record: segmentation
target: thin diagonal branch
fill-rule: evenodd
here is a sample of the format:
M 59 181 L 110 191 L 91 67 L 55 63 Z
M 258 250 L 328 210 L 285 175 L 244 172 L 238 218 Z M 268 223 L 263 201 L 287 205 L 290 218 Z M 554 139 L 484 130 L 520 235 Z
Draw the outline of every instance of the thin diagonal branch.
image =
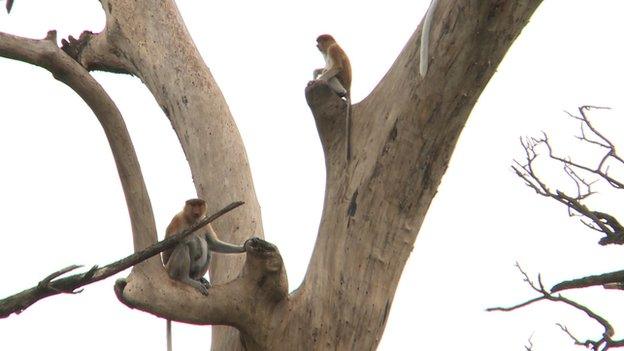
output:
M 143 250 L 100 268 L 95 266 L 85 273 L 77 274 L 55 280 L 54 279 L 81 266 L 73 265 L 53 273 L 42 280 L 37 286 L 0 300 L 0 318 L 5 318 L 14 313 L 18 314 L 36 302 L 47 297 L 63 293 L 75 293 L 75 289 L 107 278 L 158 254 L 166 249 L 174 247 L 177 243 L 185 237 L 215 220 L 226 213 L 242 205 L 244 202 L 234 202 L 222 209 L 180 233 L 165 239 Z

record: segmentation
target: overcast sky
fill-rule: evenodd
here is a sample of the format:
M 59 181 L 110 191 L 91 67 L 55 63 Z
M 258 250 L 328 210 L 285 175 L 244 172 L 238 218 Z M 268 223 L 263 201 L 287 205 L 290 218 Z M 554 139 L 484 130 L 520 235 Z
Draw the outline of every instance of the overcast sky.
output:
M 579 350 L 554 324 L 563 322 L 582 339 L 599 336 L 601 328 L 576 310 L 544 302 L 514 313 L 486 313 L 485 307 L 514 304 L 534 296 L 514 267 L 516 260 L 533 276 L 540 272 L 548 286 L 561 280 L 623 268 L 622 247 L 598 247 L 599 234 L 586 229 L 554 202 L 535 196 L 509 169 L 513 159 L 523 157 L 518 137 L 548 131 L 563 154 L 572 149 L 576 158 L 589 156 L 589 150 L 571 146 L 579 126 L 564 114 L 586 104 L 609 106 L 614 109 L 590 114 L 614 141 L 621 139 L 624 113 L 624 51 L 622 45 L 624 2 L 616 0 L 545 0 L 504 59 L 470 116 L 403 274 L 379 350 L 523 350 L 531 335 L 535 350 Z M 429 1 L 240 1 L 211 2 L 179 0 L 179 8 L 190 32 L 225 95 L 245 143 L 262 212 L 266 238 L 278 246 L 285 260 L 291 289 L 295 289 L 303 278 L 318 228 L 324 192 L 324 161 L 314 122 L 304 98 L 304 89 L 314 70 L 324 63 L 314 44 L 317 34 L 332 33 L 350 57 L 353 67 L 353 102 L 363 99 L 380 80 L 419 23 Z M 50 272 L 72 264 L 103 265 L 133 252 L 126 206 L 110 151 L 97 120 L 79 97 L 41 68 L 0 58 L 0 218 L 3 223 L 0 296 L 4 297 L 32 286 Z M 0 321 L 0 350 L 62 349 L 67 350 L 165 350 L 165 321 L 119 304 L 113 293 L 114 278 L 86 287 L 82 294 L 53 297 L 39 302 L 21 314 Z M 148 187 L 161 238 L 170 219 L 195 192 L 187 164 L 170 124 L 138 78 L 95 72 L 96 77 L 118 105 L 128 124 Z M 98 1 L 72 1 L 16 0 L 11 16 L 0 10 L 0 31 L 41 39 L 49 29 L 57 29 L 60 38 L 103 29 L 104 17 Z M 566 293 L 605 314 L 617 326 L 624 326 L 622 292 L 596 289 Z M 174 324 L 175 351 L 192 350 L 199 344 L 209 345 L 209 328 Z M 595 205 L 622 216 L 616 197 L 601 194 Z

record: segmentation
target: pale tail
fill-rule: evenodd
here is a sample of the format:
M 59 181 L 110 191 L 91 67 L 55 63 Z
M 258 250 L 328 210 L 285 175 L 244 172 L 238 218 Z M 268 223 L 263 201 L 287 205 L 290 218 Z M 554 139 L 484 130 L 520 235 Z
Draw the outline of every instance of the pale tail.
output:
M 429 42 L 429 36 L 433 14 L 437 6 L 438 0 L 432 0 L 432 1 L 426 13 L 421 34 L 420 57 L 419 68 L 421 77 L 424 77 L 426 75 L 428 68 Z

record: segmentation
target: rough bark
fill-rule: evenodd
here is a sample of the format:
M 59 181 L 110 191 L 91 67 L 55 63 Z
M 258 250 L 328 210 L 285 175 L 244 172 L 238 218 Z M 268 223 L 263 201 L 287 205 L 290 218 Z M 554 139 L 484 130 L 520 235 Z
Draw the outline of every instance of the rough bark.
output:
M 306 98 L 315 118 L 326 159 L 327 181 L 323 215 L 314 251 L 302 286 L 289 295 L 284 267 L 277 248 L 259 239 L 246 243 L 247 254 L 215 258 L 210 277 L 215 284 L 207 297 L 167 278 L 159 259 L 154 258 L 133 269 L 125 284 L 117 285 L 121 300 L 132 306 L 169 319 L 199 324 L 225 325 L 236 328 L 214 328 L 212 350 L 315 350 L 322 349 L 367 350 L 376 348 L 380 340 L 400 275 L 447 165 L 460 133 L 476 101 L 508 49 L 541 1 L 537 0 L 504 1 L 498 0 L 441 0 L 436 10 L 430 37 L 429 71 L 423 79 L 418 74 L 419 28 L 413 35 L 385 77 L 367 98 L 352 108 L 352 160 L 347 164 L 345 160 L 344 124 L 345 104 L 322 83 L 315 82 L 306 87 Z M 171 122 L 187 157 L 199 196 L 208 200 L 210 213 L 226 203 L 242 199 L 248 205 L 214 226 L 223 239 L 238 244 L 253 235 L 262 236 L 261 218 L 243 145 L 223 96 L 195 47 L 172 0 L 101 0 L 107 18 L 105 31 L 97 34 L 88 33 L 64 44 L 64 50 L 86 68 L 130 73 L 139 77 L 146 85 Z M 135 243 L 154 242 L 153 232 L 134 232 Z
M 323 216 L 314 252 L 301 290 L 297 298 L 299 318 L 307 318 L 310 330 L 300 330 L 292 321 L 284 324 L 284 335 L 298 335 L 296 339 L 312 348 L 319 344 L 324 349 L 374 350 L 381 337 L 398 281 L 431 201 L 436 192 L 460 133 L 476 101 L 508 49 L 541 1 L 440 1 L 431 30 L 430 61 L 428 74 L 422 79 L 418 74 L 418 56 L 420 29 L 415 32 L 390 70 L 369 96 L 353 108 L 352 133 L 353 161 L 345 166 L 344 133 L 339 121 L 344 112 L 339 100 L 322 84 L 312 84 L 305 93 L 315 118 L 325 153 L 328 176 Z
M 139 77 L 151 92 L 174 128 L 187 158 L 199 197 L 208 200 L 208 211 L 211 212 L 232 201 L 243 201 L 247 204 L 242 210 L 222 221 L 215 223 L 214 228 L 223 240 L 237 244 L 252 236 L 263 237 L 260 210 L 255 194 L 244 146 L 228 107 L 217 85 L 196 48 L 173 1 L 127 1 L 105 0 L 101 2 L 107 18 L 105 30 L 99 34 L 82 36 L 82 42 L 66 45 L 67 49 L 80 45 L 73 56 L 86 68 L 130 73 Z M 149 301 L 162 287 L 171 286 L 157 259 L 153 259 L 151 271 L 136 270 L 129 276 L 125 292 L 129 299 Z M 210 274 L 213 284 L 231 281 L 240 271 L 245 258 L 241 255 L 216 255 L 211 264 Z M 235 331 L 222 328 L 214 328 L 213 345 L 215 349 L 231 349 L 234 344 L 240 344 L 238 335 Z M 178 300 L 183 301 L 190 297 L 185 294 L 177 294 Z M 136 16 L 148 12 L 150 16 Z

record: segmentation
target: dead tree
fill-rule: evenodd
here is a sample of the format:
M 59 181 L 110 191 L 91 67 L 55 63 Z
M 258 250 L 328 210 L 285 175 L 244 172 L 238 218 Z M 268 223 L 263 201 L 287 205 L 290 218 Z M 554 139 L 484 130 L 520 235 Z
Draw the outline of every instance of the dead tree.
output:
M 596 161 L 592 162 L 561 154 L 555 150 L 546 132 L 540 137 L 527 138 L 520 140 L 526 156 L 523 162 L 516 161 L 512 167 L 517 175 L 524 180 L 525 184 L 539 195 L 553 200 L 565 206 L 569 216 L 580 217 L 583 224 L 594 231 L 602 234 L 597 244 L 604 245 L 615 244 L 620 245 L 624 244 L 624 228 L 619 220 L 615 216 L 588 204 L 588 199 L 595 194 L 594 188 L 601 183 L 613 190 L 624 190 L 624 182 L 619 176 L 624 168 L 624 159 L 619 155 L 613 142 L 590 121 L 588 111 L 605 108 L 590 106 L 583 106 L 578 108 L 579 115 L 568 113 L 570 117 L 580 122 L 580 132 L 576 138 L 586 147 L 594 147 Z M 541 301 L 561 302 L 583 312 L 602 327 L 603 331 L 600 337 L 581 341 L 568 328 L 561 324 L 557 324 L 573 341 L 577 345 L 584 346 L 593 350 L 607 350 L 613 348 L 624 347 L 624 339 L 614 339 L 615 329 L 609 321 L 586 306 L 556 293 L 569 289 L 602 286 L 607 289 L 624 289 L 624 270 L 577 278 L 557 283 L 547 290 L 539 277 L 537 284 L 530 280 L 527 274 L 518 266 L 527 284 L 540 296 L 508 308 L 499 307 L 487 309 L 491 311 L 511 311 Z M 561 168 L 573 186 L 571 191 L 566 191 L 560 184 L 554 185 L 542 175 L 537 164 L 539 158 L 545 158 L 553 162 Z
M 344 121 L 346 105 L 323 83 L 310 84 L 304 94 L 313 113 L 325 156 L 327 177 L 323 215 L 311 261 L 302 285 L 289 294 L 283 263 L 276 247 L 261 241 L 249 249 L 245 257 L 217 257 L 210 271 L 214 285 L 207 297 L 171 282 L 157 257 L 136 265 L 126 280 L 115 285 L 121 300 L 132 307 L 175 321 L 214 325 L 212 350 L 374 349 L 380 340 L 401 273 L 463 127 L 477 99 L 509 48 L 541 1 L 443 0 L 437 5 L 430 37 L 429 70 L 424 78 L 419 75 L 420 26 L 413 34 L 389 71 L 367 98 L 352 107 L 352 160 L 345 163 Z M 93 69 L 137 75 L 153 95 L 174 128 L 189 163 L 198 196 L 217 200 L 208 212 L 215 212 L 220 204 L 243 200 L 246 205 L 215 224 L 219 233 L 229 233 L 224 240 L 243 243 L 249 233 L 262 234 L 260 213 L 243 144 L 222 94 L 195 47 L 172 0 L 100 0 L 106 16 L 106 28 L 100 33 L 83 33 L 79 39 L 69 38 L 59 50 L 51 33 L 45 40 L 31 40 L 0 33 L 0 55 L 38 65 L 51 71 L 55 77 L 73 88 L 91 106 L 108 136 L 126 196 L 133 232 L 135 252 L 157 242 L 152 211 L 133 148 L 119 112 L 104 90 L 87 73 Z

